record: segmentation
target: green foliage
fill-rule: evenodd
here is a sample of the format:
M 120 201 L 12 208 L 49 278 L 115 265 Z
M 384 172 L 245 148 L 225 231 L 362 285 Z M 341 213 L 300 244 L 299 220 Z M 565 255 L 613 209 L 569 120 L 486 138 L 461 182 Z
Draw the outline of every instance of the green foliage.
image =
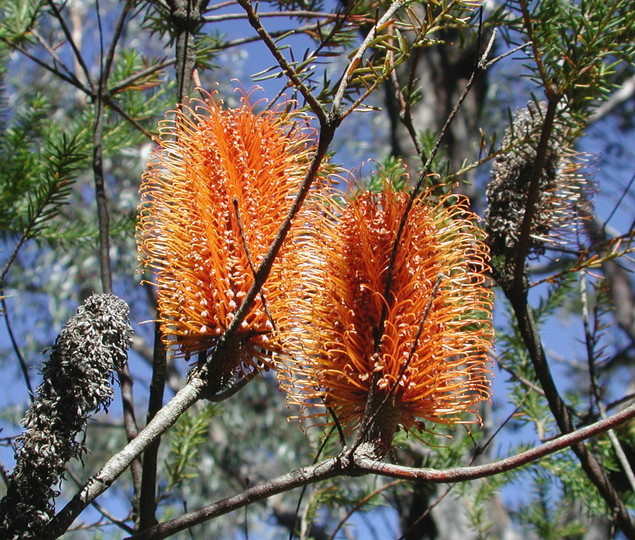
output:
M 493 537 L 493 530 L 497 516 L 493 514 L 492 509 L 497 503 L 496 499 L 501 488 L 510 480 L 505 474 L 492 477 L 486 478 L 481 481 L 462 485 L 457 487 L 466 502 L 466 506 L 465 510 L 469 521 L 479 540 Z
M 216 406 L 209 404 L 194 411 L 188 411 L 180 417 L 170 434 L 170 449 L 169 456 L 165 464 L 168 475 L 168 491 L 189 478 L 195 478 L 198 474 L 198 457 L 207 436 L 212 420 L 220 414 Z
M 382 192 L 385 186 L 385 182 L 397 191 L 402 190 L 406 188 L 406 180 L 407 168 L 400 158 L 393 156 L 389 156 L 382 162 L 376 164 L 376 168 L 365 183 L 365 187 L 370 190 L 377 193 Z
M 516 18 L 510 17 L 503 28 L 512 43 L 519 43 L 512 30 L 521 34 L 525 42 L 531 42 L 532 48 L 528 55 L 532 61 L 526 65 L 531 71 L 533 81 L 540 87 L 544 87 L 548 95 L 565 97 L 571 120 L 581 124 L 586 123 L 590 109 L 605 99 L 613 86 L 611 78 L 615 72 L 616 66 L 623 62 L 632 64 L 635 53 L 635 15 L 629 0 L 615 0 L 607 2 L 588 1 L 572 2 L 565 0 L 549 1 L 544 0 L 530 3 L 523 1 L 511 3 L 515 9 Z
M 18 235 L 25 239 L 37 237 L 45 231 L 48 223 L 59 215 L 71 192 L 71 188 L 81 169 L 86 163 L 84 144 L 78 132 L 70 136 L 62 131 L 51 127 L 47 117 L 48 104 L 44 96 L 36 96 L 27 109 L 15 119 L 5 132 L 0 143 L 0 152 L 5 166 L 0 172 L 0 232 L 4 235 Z
M 535 496 L 534 500 L 514 513 L 517 520 L 522 523 L 528 534 L 534 534 L 539 538 L 547 540 L 559 540 L 563 538 L 580 537 L 584 532 L 584 526 L 577 520 L 569 515 L 569 508 L 559 500 L 554 490 L 554 477 L 549 476 L 536 469 L 533 476 L 533 492 Z
M 0 3 L 0 39 L 5 40 L 9 40 L 13 45 L 22 46 L 34 43 L 34 38 L 32 30 L 46 2 L 43 0 L 3 0 Z

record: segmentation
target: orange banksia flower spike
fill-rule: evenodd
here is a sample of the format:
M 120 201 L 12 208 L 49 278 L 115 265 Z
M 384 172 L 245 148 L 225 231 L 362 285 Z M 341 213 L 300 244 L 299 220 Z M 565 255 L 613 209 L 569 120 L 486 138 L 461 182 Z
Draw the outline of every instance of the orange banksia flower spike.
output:
M 489 253 L 465 199 L 451 194 L 435 199 L 428 191 L 414 200 L 392 267 L 391 256 L 401 218 L 410 196 L 385 184 L 381 194 L 362 189 L 339 204 L 334 198 L 323 201 L 303 223 L 304 230 L 294 269 L 301 276 L 303 295 L 283 317 L 280 327 L 290 353 L 282 372 L 282 387 L 287 391 L 290 403 L 302 406 L 301 418 L 318 418 L 330 411 L 347 433 L 361 426 L 375 436 L 380 454 L 387 450 L 396 429 L 422 431 L 426 422 L 450 424 L 479 420 L 475 405 L 490 396 L 488 351 L 494 338 L 491 324 L 492 294 L 485 284 Z M 389 274 L 390 286 L 385 294 Z
M 188 356 L 212 349 L 229 325 L 254 280 L 254 271 L 261 263 L 290 207 L 309 166 L 315 145 L 314 134 L 300 113 L 279 109 L 256 113 L 244 94 L 239 108 L 225 110 L 214 95 L 180 108 L 173 119 L 163 122 L 160 145 L 143 174 L 138 235 L 140 259 L 145 268 L 153 273 L 158 289 L 158 317 L 166 346 L 178 355 Z M 241 366 L 249 367 L 267 361 L 271 353 L 280 349 L 274 332 L 276 313 L 284 307 L 281 299 L 285 288 L 280 282 L 280 269 L 286 253 L 284 245 L 272 268 L 270 276 L 235 336 L 240 352 L 237 365 L 218 367 L 231 371 Z

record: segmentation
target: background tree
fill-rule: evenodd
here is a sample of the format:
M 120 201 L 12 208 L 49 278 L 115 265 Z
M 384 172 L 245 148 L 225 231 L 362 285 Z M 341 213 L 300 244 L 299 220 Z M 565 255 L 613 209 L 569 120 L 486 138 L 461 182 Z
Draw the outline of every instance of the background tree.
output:
M 610 430 L 631 417 L 630 361 L 633 351 L 633 289 L 630 276 L 632 154 L 626 142 L 631 135 L 633 16 L 628 2 L 512 2 L 496 5 L 467 2 L 340 2 L 211 3 L 186 0 L 96 2 L 2 1 L 3 118 L 1 127 L 0 216 L 4 253 L 0 284 L 4 324 L 2 365 L 5 379 L 21 381 L 5 393 L 4 424 L 2 527 L 12 535 L 90 535 L 103 528 L 107 536 L 161 537 L 188 528 L 193 535 L 272 534 L 320 538 L 369 535 L 420 538 L 531 536 L 545 538 L 635 535 L 631 510 L 635 483 L 629 462 L 633 443 L 628 423 Z M 497 295 L 496 371 L 494 411 L 482 410 L 486 428 L 450 429 L 427 422 L 419 437 L 398 433 L 382 463 L 343 447 L 336 428 L 302 430 L 281 420 L 289 415 L 275 374 L 258 362 L 212 381 L 220 358 L 233 358 L 239 328 L 230 326 L 213 353 L 199 347 L 196 365 L 166 354 L 159 327 L 137 324 L 155 318 L 155 288 L 140 283 L 134 234 L 140 177 L 151 150 L 159 141 L 158 121 L 178 104 L 200 95 L 195 87 L 219 91 L 227 109 L 240 106 L 234 87 L 251 88 L 253 78 L 263 85 L 273 109 L 286 90 L 319 133 L 305 181 L 313 181 L 322 158 L 358 170 L 359 182 L 380 193 L 390 185 L 415 194 L 426 184 L 426 200 L 457 204 L 439 185 L 465 193 L 485 216 L 492 258 L 491 287 Z M 17 426 L 40 382 L 41 351 L 55 341 L 55 332 L 93 292 L 115 293 L 129 304 L 134 331 L 128 368 L 116 363 L 122 407 L 89 423 L 82 463 L 69 462 L 55 510 L 46 490 L 28 527 L 11 520 L 12 444 L 20 461 L 13 473 L 38 465 Z M 249 239 L 263 229 L 240 212 L 236 241 L 256 249 Z M 253 281 L 271 295 L 265 280 L 276 260 L 274 252 Z M 25 424 L 45 441 L 52 439 L 32 419 L 40 402 L 36 399 Z M 236 317 L 236 326 L 260 293 L 252 286 Z M 520 483 L 531 495 L 516 501 L 509 494 Z M 359 163 L 376 159 L 375 173 Z M 370 426 L 382 415 L 367 416 Z M 595 209 L 588 203 L 595 189 Z

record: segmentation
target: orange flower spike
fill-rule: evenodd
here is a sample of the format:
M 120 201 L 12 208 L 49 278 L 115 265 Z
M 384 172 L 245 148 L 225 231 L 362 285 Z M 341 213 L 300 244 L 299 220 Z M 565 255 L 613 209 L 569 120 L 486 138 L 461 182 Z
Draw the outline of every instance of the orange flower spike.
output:
M 305 410 L 320 401 L 335 413 L 340 424 L 349 432 L 362 423 L 373 381 L 376 407 L 389 397 L 378 417 L 394 416 L 394 425 L 388 428 L 391 441 L 395 427 L 419 431 L 422 421 L 450 424 L 467 422 L 463 413 L 469 412 L 479 418 L 473 406 L 490 397 L 487 352 L 493 340 L 491 321 L 492 292 L 484 286 L 488 256 L 482 233 L 464 199 L 455 195 L 448 195 L 433 202 L 431 193 L 425 193 L 413 204 L 393 268 L 389 297 L 384 298 L 392 248 L 409 195 L 386 185 L 380 194 L 361 190 L 340 206 L 329 198 L 307 218 L 296 268 L 312 268 L 303 274 L 304 293 L 286 315 L 281 333 L 291 353 L 283 374 L 282 385 L 288 393 L 290 403 L 300 404 L 303 418 L 314 417 Z M 384 323 L 380 329 L 383 306 L 387 311 Z
M 249 261 L 256 267 L 262 261 L 291 205 L 310 163 L 315 142 L 314 133 L 298 113 L 275 110 L 256 114 L 244 95 L 239 109 L 224 110 L 212 95 L 204 101 L 194 101 L 191 108 L 183 106 L 176 112 L 174 120 L 165 120 L 161 128 L 161 142 L 143 176 L 138 234 L 140 259 L 145 268 L 154 273 L 158 290 L 158 317 L 166 346 L 179 354 L 188 356 L 211 348 L 228 327 L 242 300 L 253 283 L 253 272 Z M 277 312 L 283 308 L 280 270 L 287 242 L 274 263 L 270 276 L 243 323 L 238 337 L 243 356 L 239 361 L 248 365 L 266 360 L 271 353 L 280 349 L 272 331 Z

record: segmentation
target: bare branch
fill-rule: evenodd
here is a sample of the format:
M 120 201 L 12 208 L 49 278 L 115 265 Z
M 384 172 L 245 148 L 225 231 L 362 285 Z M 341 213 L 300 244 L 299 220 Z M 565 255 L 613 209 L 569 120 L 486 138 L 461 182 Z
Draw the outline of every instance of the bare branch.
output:
M 71 500 L 49 523 L 44 532 L 47 538 L 57 538 L 63 534 L 84 509 L 91 502 L 110 487 L 113 483 L 148 446 L 172 426 L 186 410 L 199 400 L 205 388 L 205 382 L 197 377 L 192 377 L 186 385 L 174 397 L 166 406 L 162 408 L 141 432 L 119 452 L 112 457 L 108 461 L 97 474 L 89 479 L 84 486 Z
M 444 484 L 468 481 L 503 473 L 528 464 L 541 458 L 598 435 L 627 421 L 635 416 L 635 404 L 620 412 L 575 432 L 557 438 L 521 453 L 483 465 L 463 467 L 441 470 L 429 468 L 418 468 L 406 467 L 374 460 L 361 453 L 351 454 L 349 450 L 337 457 L 325 460 L 315 465 L 300 468 L 250 488 L 237 495 L 223 499 L 217 502 L 164 523 L 130 537 L 130 540 L 144 540 L 164 538 L 195 525 L 249 505 L 282 492 L 338 476 L 359 476 L 365 474 L 376 474 L 405 480 Z
M 87 82 L 91 89 L 91 93 L 95 93 L 95 86 L 88 68 L 80 51 L 77 46 L 67 25 L 65 20 L 62 16 L 54 1 L 52 0 L 48 0 L 47 2 L 55 18 L 58 22 L 72 50 L 76 60 L 81 67 Z
M 256 31 L 261 38 L 263 42 L 269 49 L 274 57 L 293 85 L 302 95 L 310 107 L 312 111 L 318 118 L 323 127 L 327 122 L 327 116 L 325 110 L 301 80 L 299 75 L 282 54 L 270 35 L 260 21 L 259 17 L 253 7 L 249 0 L 236 0 L 245 11 L 251 25 Z

